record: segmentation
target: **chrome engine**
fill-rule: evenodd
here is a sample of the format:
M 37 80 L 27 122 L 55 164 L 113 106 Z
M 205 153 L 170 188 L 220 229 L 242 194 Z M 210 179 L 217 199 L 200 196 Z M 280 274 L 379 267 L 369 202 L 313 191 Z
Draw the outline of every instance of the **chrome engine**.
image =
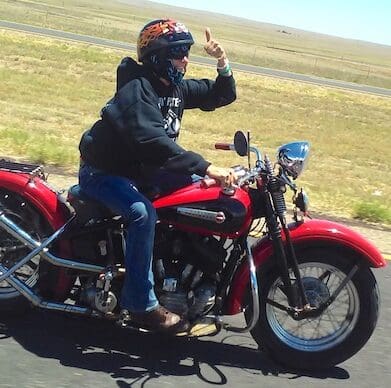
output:
M 219 240 L 212 236 L 205 237 L 184 232 L 179 232 L 169 226 L 158 225 L 155 243 L 153 266 L 155 285 L 155 290 L 161 305 L 173 312 L 186 316 L 189 320 L 194 320 L 210 311 L 215 304 L 217 285 L 227 252 L 224 247 L 225 239 Z M 122 282 L 112 284 L 113 274 L 108 266 L 106 272 L 83 281 L 80 288 L 80 302 L 104 314 L 111 313 L 119 306 L 119 296 L 122 286 Z
M 113 272 L 109 269 L 104 273 L 100 274 L 96 280 L 93 278 L 90 279 L 83 285 L 82 290 L 80 297 L 81 301 L 94 309 L 101 312 L 105 314 L 112 313 L 117 306 L 118 302 L 116 295 L 111 289 L 111 282 L 113 279 Z
M 155 252 L 154 267 L 155 287 L 160 303 L 169 310 L 187 317 L 192 320 L 205 314 L 214 307 L 218 279 L 227 253 L 224 244 L 225 240 L 219 240 L 212 236 L 204 237 L 176 231 L 167 227 L 164 231 L 159 231 Z

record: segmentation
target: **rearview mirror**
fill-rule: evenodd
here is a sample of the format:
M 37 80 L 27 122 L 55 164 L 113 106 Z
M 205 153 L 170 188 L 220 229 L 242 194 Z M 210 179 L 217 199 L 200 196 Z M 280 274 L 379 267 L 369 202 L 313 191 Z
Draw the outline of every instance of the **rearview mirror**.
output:
M 247 156 L 248 154 L 248 144 L 247 139 L 245 135 L 242 131 L 237 131 L 234 136 L 234 144 L 235 150 L 239 156 Z

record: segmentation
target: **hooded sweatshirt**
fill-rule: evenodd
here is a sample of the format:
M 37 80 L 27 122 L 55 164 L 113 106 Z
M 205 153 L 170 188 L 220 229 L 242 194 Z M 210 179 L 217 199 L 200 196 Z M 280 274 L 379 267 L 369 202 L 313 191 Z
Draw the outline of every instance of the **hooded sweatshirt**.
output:
M 205 111 L 210 111 L 233 102 L 236 98 L 235 80 L 232 76 L 228 77 L 218 76 L 215 81 L 207 79 L 193 80 L 195 79 L 184 80 L 177 86 L 166 86 L 158 79 L 145 66 L 137 64 L 133 59 L 127 57 L 123 59 L 117 70 L 117 91 L 113 98 L 109 100 L 101 112 L 101 118 L 91 128 L 83 134 L 79 147 L 82 160 L 88 164 L 107 173 L 136 179 L 143 176 L 143 171 L 151 171 L 161 168 L 174 172 L 186 174 L 196 174 L 204 176 L 210 163 L 197 153 L 185 150 L 176 143 L 181 125 L 181 121 L 184 109 L 200 108 Z

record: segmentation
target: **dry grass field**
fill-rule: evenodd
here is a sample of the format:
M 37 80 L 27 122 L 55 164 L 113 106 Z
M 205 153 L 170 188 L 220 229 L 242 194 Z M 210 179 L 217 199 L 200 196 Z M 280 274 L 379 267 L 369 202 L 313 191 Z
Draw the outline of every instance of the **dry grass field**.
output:
M 186 112 L 180 141 L 183 146 L 203 153 L 210 161 L 223 165 L 231 165 L 242 161 L 233 154 L 214 150 L 213 146 L 216 141 L 229 141 L 237 129 L 251 130 L 254 143 L 273 156 L 277 147 L 285 142 L 301 139 L 308 139 L 313 145 L 309 167 L 300 180 L 311 196 L 313 207 L 317 210 L 333 214 L 353 215 L 356 205 L 373 203 L 376 209 L 382 209 L 381 221 L 388 222 L 391 199 L 391 168 L 388 156 L 391 145 L 390 128 L 391 99 L 350 92 L 247 74 L 237 73 L 238 99 L 234 104 L 211 113 L 195 110 Z M 111 96 L 115 87 L 115 69 L 124 53 L 112 50 L 28 35 L 22 33 L 0 30 L 0 81 L 3 86 L 0 90 L 0 155 L 43 163 L 57 165 L 76 173 L 78 160 L 77 148 L 81 133 L 97 119 L 100 108 Z M 191 65 L 188 77 L 215 77 L 215 70 L 207 67 Z
M 245 19 L 169 6 L 142 0 L 126 0 L 118 1 L 96 0 L 0 0 L 0 19 L 19 22 L 134 43 L 141 27 L 151 19 L 169 16 L 174 17 L 186 23 L 191 30 L 196 40 L 193 52 L 203 55 L 204 30 L 205 26 L 210 26 L 213 32 L 228 50 L 232 61 L 279 69 L 383 87 L 391 87 L 391 47 L 354 40 L 348 40 L 265 23 L 253 22 Z

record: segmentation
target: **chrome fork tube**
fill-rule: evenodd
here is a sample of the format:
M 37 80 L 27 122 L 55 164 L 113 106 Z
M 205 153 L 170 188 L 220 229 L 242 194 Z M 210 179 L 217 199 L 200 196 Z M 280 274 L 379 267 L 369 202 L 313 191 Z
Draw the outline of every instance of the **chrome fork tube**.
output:
M 104 271 L 104 267 L 84 263 L 61 258 L 55 256 L 48 251 L 46 247 L 56 239 L 65 229 L 73 219 L 72 218 L 65 224 L 47 239 L 41 243 L 32 238 L 29 234 L 22 229 L 2 213 L 0 213 L 0 226 L 4 229 L 11 235 L 31 249 L 33 250 L 26 256 L 12 267 L 4 272 L 1 269 L 0 281 L 4 280 L 18 269 L 25 264 L 35 256 L 40 254 L 41 258 L 47 260 L 52 264 L 58 266 L 79 270 L 99 273 Z
M 229 331 L 240 333 L 251 331 L 255 326 L 259 318 L 260 311 L 259 302 L 259 295 L 257 278 L 256 269 L 251 249 L 249 246 L 248 240 L 246 240 L 246 249 L 247 257 L 249 268 L 249 272 L 251 292 L 252 300 L 252 307 L 253 309 L 251 319 L 247 326 L 240 328 L 228 325 L 224 326 L 225 329 Z

